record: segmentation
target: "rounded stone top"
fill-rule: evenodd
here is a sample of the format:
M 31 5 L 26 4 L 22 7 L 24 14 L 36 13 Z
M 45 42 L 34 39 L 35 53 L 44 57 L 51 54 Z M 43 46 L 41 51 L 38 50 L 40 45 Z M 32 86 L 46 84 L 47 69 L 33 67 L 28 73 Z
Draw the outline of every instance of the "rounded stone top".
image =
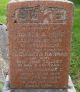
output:
M 19 2 L 32 1 L 56 1 L 59 2 L 57 1 L 62 2 L 73 3 L 71 1 L 67 0 L 10 0 L 9 3 L 14 3 Z

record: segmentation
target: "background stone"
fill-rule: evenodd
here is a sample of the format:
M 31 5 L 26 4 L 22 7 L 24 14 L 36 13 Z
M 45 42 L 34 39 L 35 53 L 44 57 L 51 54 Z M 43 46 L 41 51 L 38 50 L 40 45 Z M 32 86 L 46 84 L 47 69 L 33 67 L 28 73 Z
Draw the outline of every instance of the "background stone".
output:
M 8 36 L 7 29 L 6 25 L 2 24 L 0 24 L 0 81 L 3 82 L 4 82 L 6 74 L 8 71 Z

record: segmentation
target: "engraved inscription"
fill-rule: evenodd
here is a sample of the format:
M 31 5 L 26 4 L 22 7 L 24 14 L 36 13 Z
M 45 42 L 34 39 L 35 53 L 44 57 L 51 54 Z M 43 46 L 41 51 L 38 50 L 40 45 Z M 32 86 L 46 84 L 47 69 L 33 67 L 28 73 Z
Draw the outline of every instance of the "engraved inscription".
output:
M 14 17 L 14 18 L 17 24 L 18 23 L 66 23 L 66 19 L 67 13 L 65 9 L 56 7 L 43 7 L 39 5 L 38 6 L 32 7 L 23 7 L 15 10 Z
M 18 27 L 15 27 L 15 31 L 12 33 L 16 35 L 14 39 L 13 38 L 13 42 L 16 41 L 16 42 L 12 50 L 12 57 L 15 57 L 16 59 L 15 68 L 19 74 L 20 76 L 18 78 L 22 84 L 23 85 L 26 87 L 39 87 L 39 86 L 44 84 L 45 86 L 50 87 L 53 85 L 55 86 L 61 79 L 61 75 L 65 68 L 62 66 L 65 66 L 68 55 L 69 55 L 66 49 L 65 45 L 62 44 L 65 43 L 66 35 L 65 26 L 64 24 L 60 25 L 53 25 L 49 27 L 50 26 L 42 25 L 43 24 L 35 26 L 26 25 Z M 48 84 L 47 82 L 46 84 L 46 80 L 49 80 Z M 15 46 L 18 45 L 19 47 Z M 34 27 L 34 31 L 33 29 Z

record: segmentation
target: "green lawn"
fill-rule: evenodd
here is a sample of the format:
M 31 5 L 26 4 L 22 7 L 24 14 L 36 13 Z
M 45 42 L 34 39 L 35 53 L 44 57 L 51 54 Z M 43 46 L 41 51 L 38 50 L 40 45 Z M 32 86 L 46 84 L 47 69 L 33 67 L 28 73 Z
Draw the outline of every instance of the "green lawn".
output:
M 74 22 L 73 29 L 73 33 L 72 37 L 73 35 L 72 40 L 72 55 L 71 66 L 71 70 L 70 68 L 71 72 L 71 75 L 74 82 L 75 86 L 77 90 L 77 92 L 80 92 L 80 5 L 76 5 L 74 15 Z
M 4 84 L 0 83 L 0 92 L 1 92 L 3 85 Z
M 71 76 L 75 85 L 77 92 L 80 92 L 80 5 L 76 5 L 75 7 L 74 14 L 74 21 L 72 35 L 72 50 L 71 54 L 72 56 L 71 61 L 71 65 L 70 70 Z M 0 0 L 0 23 L 5 23 L 6 24 L 7 23 L 6 18 L 7 12 L 6 14 L 7 7 L 6 9 L 7 2 L 10 0 Z M 0 83 L 0 89 L 2 87 Z
M 7 11 L 5 10 L 7 10 L 6 6 L 7 8 L 7 2 L 10 0 L 0 0 L 0 23 L 6 23 L 6 19 Z

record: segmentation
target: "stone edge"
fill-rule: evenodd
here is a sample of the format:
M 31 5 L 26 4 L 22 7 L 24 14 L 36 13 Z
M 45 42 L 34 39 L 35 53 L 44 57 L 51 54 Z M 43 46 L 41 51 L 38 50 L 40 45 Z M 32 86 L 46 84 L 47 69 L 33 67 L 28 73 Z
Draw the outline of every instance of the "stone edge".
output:
M 11 2 L 10 0 L 8 4 L 13 3 L 21 2 L 34 1 L 49 1 L 47 0 L 21 0 L 17 1 L 15 0 L 11 0 Z M 68 0 L 48 0 L 51 1 L 58 2 L 62 2 L 67 3 L 74 4 L 74 3 Z
M 18 90 L 24 90 L 24 92 L 25 92 L 25 90 L 27 90 L 27 92 L 29 91 L 27 89 L 10 89 L 10 85 L 9 85 L 9 76 L 7 76 L 4 84 L 4 87 L 3 89 L 2 92 L 11 92 L 11 90 L 17 90 L 19 92 Z M 65 90 L 67 90 L 67 92 L 76 92 L 75 88 L 74 87 L 73 83 L 72 83 L 71 77 L 69 76 L 68 88 L 66 89 Z M 64 90 L 64 89 L 52 89 L 53 90 L 53 92 L 56 90 L 58 90 L 56 92 L 58 92 L 59 90 Z M 20 92 L 23 92 L 23 91 L 20 91 Z M 34 90 L 32 89 L 32 90 Z M 39 90 L 40 90 L 40 89 Z M 46 90 L 46 89 L 45 89 Z M 61 92 L 61 91 L 60 92 Z

